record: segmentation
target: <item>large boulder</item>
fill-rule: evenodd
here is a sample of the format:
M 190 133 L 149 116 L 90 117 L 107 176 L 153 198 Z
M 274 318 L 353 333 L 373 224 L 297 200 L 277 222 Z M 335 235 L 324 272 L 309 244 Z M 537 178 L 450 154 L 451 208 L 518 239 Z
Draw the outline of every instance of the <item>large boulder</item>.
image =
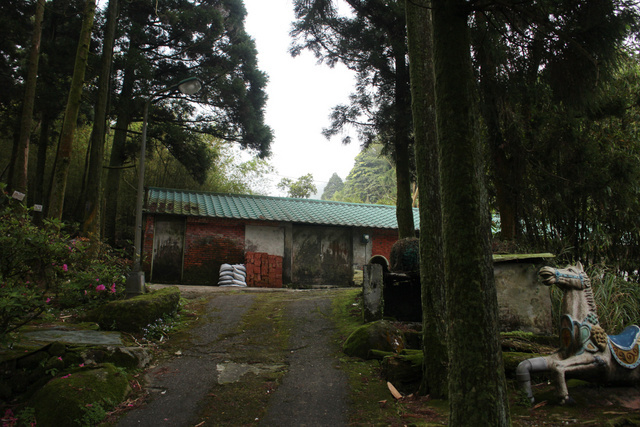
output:
M 105 364 L 94 367 L 78 369 L 68 374 L 55 378 L 50 381 L 34 394 L 30 401 L 28 406 L 35 408 L 38 427 L 49 427 L 83 425 L 94 425 L 101 421 L 105 413 L 124 400 L 130 389 L 127 377 L 113 365 Z
M 396 353 L 405 348 L 406 344 L 403 332 L 397 328 L 390 322 L 383 320 L 369 323 L 362 326 L 355 330 L 347 339 L 343 345 L 343 349 L 344 353 L 350 356 L 366 359 L 374 357 L 370 354 L 371 350 L 375 350 Z
M 177 286 L 165 288 L 124 300 L 113 301 L 98 308 L 89 315 L 87 319 L 97 322 L 101 329 L 122 331 L 127 332 L 138 332 L 152 323 L 169 315 L 175 314 L 179 307 L 180 297 L 180 292 Z

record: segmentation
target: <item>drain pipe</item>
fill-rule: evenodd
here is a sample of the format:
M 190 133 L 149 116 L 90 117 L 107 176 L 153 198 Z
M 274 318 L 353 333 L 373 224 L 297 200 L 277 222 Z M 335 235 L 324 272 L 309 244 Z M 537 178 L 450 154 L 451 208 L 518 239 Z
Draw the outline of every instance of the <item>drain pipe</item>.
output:
M 531 386 L 531 374 L 534 373 L 544 372 L 548 370 L 547 360 L 543 357 L 538 357 L 536 358 L 528 359 L 521 362 L 516 369 L 516 379 L 517 379 L 521 390 L 525 392 L 531 403 L 535 402 Z

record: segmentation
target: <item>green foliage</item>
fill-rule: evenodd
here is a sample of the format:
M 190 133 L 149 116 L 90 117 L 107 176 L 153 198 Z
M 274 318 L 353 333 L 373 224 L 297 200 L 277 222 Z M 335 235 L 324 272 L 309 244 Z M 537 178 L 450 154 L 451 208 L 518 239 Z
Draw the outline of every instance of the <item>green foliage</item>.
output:
M 279 189 L 288 192 L 288 197 L 297 198 L 308 198 L 312 195 L 317 192 L 317 187 L 315 186 L 312 173 L 302 176 L 295 181 L 289 178 L 283 178 L 277 186 Z
M 83 414 L 81 419 L 76 421 L 79 423 L 77 424 L 83 427 L 90 426 L 96 426 L 100 424 L 106 417 L 107 413 L 99 401 L 94 403 L 88 404 L 83 408 Z M 112 404 L 108 406 L 113 406 Z
M 336 192 L 341 191 L 344 186 L 342 179 L 335 172 L 329 180 L 329 181 L 324 189 L 323 193 L 321 197 L 322 200 L 331 200 Z
M 382 145 L 375 144 L 364 150 L 356 156 L 354 166 L 345 180 L 343 188 L 335 193 L 332 200 L 356 203 L 366 203 L 390 205 L 396 205 L 396 195 L 395 170 L 392 164 L 382 153 Z
M 46 221 L 42 227 L 33 226 L 28 212 L 22 204 L 8 198 L 2 184 L 0 198 L 0 342 L 5 341 L 6 335 L 39 316 L 46 311 L 50 300 L 48 295 L 61 289 L 65 274 L 64 269 L 68 251 L 66 244 L 59 236 L 61 224 L 56 221 Z
M 115 254 L 105 248 L 89 250 L 89 242 L 71 239 L 63 230 L 63 225 L 57 220 L 45 220 L 42 226 L 34 225 L 29 211 L 20 203 L 8 197 L 4 192 L 3 183 L 0 198 L 0 342 L 6 339 L 7 334 L 42 315 L 53 305 L 59 305 L 67 307 L 101 302 L 122 296 L 124 289 L 124 273 L 126 266 Z
M 69 258 L 66 271 L 68 278 L 63 287 L 63 292 L 58 293 L 54 302 L 63 307 L 75 307 L 82 306 L 88 308 L 116 299 L 124 298 L 125 292 L 126 272 L 128 268 L 127 263 L 120 257 L 120 253 L 105 245 L 92 243 L 99 246 L 97 250 L 90 248 L 91 242 L 84 240 L 72 240 L 68 246 Z
M 638 138 L 638 120 L 640 116 L 637 100 L 640 89 L 640 69 L 631 59 L 621 70 L 615 80 L 603 86 L 609 96 L 601 100 L 602 106 L 597 113 L 567 120 L 568 111 L 552 105 L 550 99 L 536 110 L 538 125 L 531 147 L 527 152 L 527 166 L 524 181 L 526 188 L 522 193 L 521 214 L 524 241 L 533 246 L 557 253 L 567 252 L 571 259 L 579 259 L 591 265 L 606 264 L 617 274 L 628 274 L 630 279 L 637 281 L 640 255 L 640 231 L 637 219 L 640 214 L 640 145 Z

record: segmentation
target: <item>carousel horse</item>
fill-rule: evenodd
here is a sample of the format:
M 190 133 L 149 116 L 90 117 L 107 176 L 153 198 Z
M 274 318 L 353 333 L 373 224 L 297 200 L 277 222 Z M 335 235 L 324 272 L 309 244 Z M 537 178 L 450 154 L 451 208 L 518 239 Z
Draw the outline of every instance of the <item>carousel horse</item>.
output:
M 566 383 L 566 378 L 576 378 L 610 384 L 631 385 L 640 381 L 640 370 L 636 368 L 640 363 L 640 329 L 637 325 L 628 326 L 617 336 L 608 336 L 599 324 L 595 303 L 589 277 L 585 273 L 582 266 L 579 262 L 576 266 L 568 266 L 564 269 L 556 269 L 549 267 L 544 267 L 538 272 L 545 286 L 557 285 L 563 292 L 560 325 L 560 349 L 552 355 L 525 360 L 519 364 L 516 373 L 520 386 L 532 403 L 535 401 L 531 387 L 531 374 L 549 372 L 554 380 L 558 397 L 561 404 L 572 403 L 573 399 L 569 395 Z

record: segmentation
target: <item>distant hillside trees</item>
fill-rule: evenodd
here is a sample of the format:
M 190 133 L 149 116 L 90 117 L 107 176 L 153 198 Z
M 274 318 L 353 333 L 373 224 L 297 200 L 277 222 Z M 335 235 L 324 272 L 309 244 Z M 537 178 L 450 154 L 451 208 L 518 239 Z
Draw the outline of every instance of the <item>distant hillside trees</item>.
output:
M 340 177 L 335 172 L 329 180 L 325 188 L 321 197 L 322 200 L 331 200 L 336 192 L 340 191 L 344 187 L 344 183 Z
M 354 166 L 348 175 L 342 188 L 333 195 L 333 200 L 357 203 L 364 203 L 394 205 L 396 204 L 396 196 L 395 169 L 389 159 L 381 154 L 382 148 L 381 144 L 374 144 L 364 150 L 356 156 Z

